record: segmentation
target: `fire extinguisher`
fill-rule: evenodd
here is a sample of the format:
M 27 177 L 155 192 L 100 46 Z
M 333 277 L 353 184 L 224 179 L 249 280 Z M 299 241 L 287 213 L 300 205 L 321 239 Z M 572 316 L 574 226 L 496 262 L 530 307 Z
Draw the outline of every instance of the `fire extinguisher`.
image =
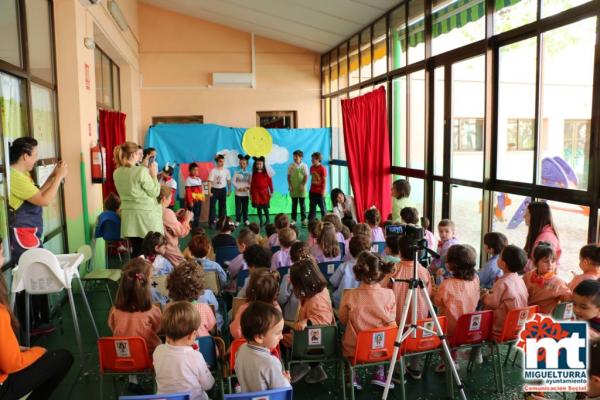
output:
M 106 180 L 106 149 L 98 143 L 97 145 L 91 148 L 91 171 L 92 183 L 104 183 Z

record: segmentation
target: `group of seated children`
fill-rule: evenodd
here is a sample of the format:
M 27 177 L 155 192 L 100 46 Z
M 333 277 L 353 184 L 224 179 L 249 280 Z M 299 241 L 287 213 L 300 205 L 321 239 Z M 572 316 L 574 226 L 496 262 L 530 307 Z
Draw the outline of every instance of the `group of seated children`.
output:
M 231 234 L 233 224 L 224 219 L 219 239 L 212 242 L 200 232 L 192 237 L 185 252 L 189 259 L 176 266 L 169 265 L 161 254 L 163 243 L 159 233 L 146 236 L 145 258 L 133 259 L 125 266 L 115 305 L 109 315 L 109 324 L 115 336 L 143 336 L 154 361 L 159 393 L 191 390 L 195 399 L 205 399 L 214 382 L 201 355 L 191 347 L 197 337 L 209 335 L 224 329 L 214 293 L 204 287 L 204 273 L 215 270 L 225 291 L 246 299 L 233 316 L 228 329 L 233 339 L 244 338 L 247 342 L 237 351 L 235 369 L 241 392 L 248 392 L 284 387 L 301 380 L 313 385 L 328 378 L 325 369 L 318 363 L 296 365 L 290 373 L 286 372 L 272 350 L 280 346 L 291 347 L 294 333 L 315 325 L 336 325 L 334 307 L 338 310 L 337 319 L 344 329 L 341 345 L 343 356 L 354 356 L 358 332 L 380 327 L 400 326 L 402 315 L 412 316 L 412 310 L 403 313 L 409 285 L 402 281 L 412 278 L 414 249 L 406 235 L 392 235 L 385 237 L 380 227 L 380 214 L 375 208 L 365 212 L 367 222 L 353 225 L 350 233 L 343 227 L 337 216 L 328 213 L 321 221 L 312 221 L 309 228 L 311 238 L 305 243 L 297 240 L 297 234 L 286 215 L 278 215 L 275 220 L 275 230 L 262 245 L 251 227 L 241 230 L 235 240 Z M 482 309 L 494 310 L 493 335 L 501 334 L 505 318 L 511 310 L 537 304 L 541 313 L 550 314 L 560 301 L 573 301 L 575 317 L 589 322 L 591 339 L 600 335 L 600 246 L 588 244 L 581 249 L 579 265 L 583 271 L 568 284 L 556 275 L 556 253 L 551 245 L 541 241 L 533 251 L 534 269 L 521 276 L 528 259 L 524 249 L 508 244 L 505 235 L 493 232 L 484 235 L 484 251 L 491 256 L 485 266 L 476 272 L 477 251 L 469 244 L 459 244 L 452 220 L 442 220 L 438 225 L 438 251 L 442 257 L 428 268 L 417 265 L 417 275 L 424 283 L 424 290 L 418 292 L 418 319 L 429 318 L 428 296 L 446 322 L 446 336 L 452 337 L 460 316 Z M 208 258 L 214 247 L 234 240 L 241 254 L 226 264 L 226 271 Z M 165 310 L 153 304 L 153 275 L 167 274 L 168 298 L 158 300 Z M 423 364 L 421 357 L 412 357 L 404 372 L 413 379 L 421 379 Z M 342 262 L 327 281 L 317 264 L 332 261 Z M 386 379 L 385 369 L 381 366 L 373 375 L 371 383 L 384 387 Z M 416 209 L 403 209 L 402 217 L 412 223 L 419 220 Z M 370 247 L 375 241 L 385 241 L 385 250 L 381 256 Z M 238 286 L 236 276 L 247 268 L 250 277 Z M 355 389 L 362 388 L 357 374 L 352 382 Z M 132 389 L 139 389 L 134 378 L 129 378 Z M 443 361 L 435 369 L 439 372 L 446 370 Z M 477 363 L 483 362 L 481 352 L 474 357 Z M 166 335 L 166 344 L 161 344 L 160 333 Z M 278 246 L 274 254 L 269 249 Z

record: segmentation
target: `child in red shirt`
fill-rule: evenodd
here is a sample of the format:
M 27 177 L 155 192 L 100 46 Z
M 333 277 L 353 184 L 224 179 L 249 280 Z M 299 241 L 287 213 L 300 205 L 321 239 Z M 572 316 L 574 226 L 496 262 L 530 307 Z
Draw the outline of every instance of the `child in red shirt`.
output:
M 326 182 L 327 172 L 325 168 L 321 163 L 322 157 L 319 152 L 316 152 L 311 155 L 312 165 L 310 169 L 311 181 L 309 196 L 309 220 L 315 219 L 316 215 L 317 205 L 320 209 L 322 218 L 324 217 L 326 212 L 325 207 L 325 200 Z
M 257 210 L 261 228 L 263 225 L 263 212 L 266 219 L 265 225 L 270 223 L 269 212 L 269 206 L 271 194 L 273 193 L 273 186 L 271 178 L 265 168 L 265 158 L 261 156 L 262 157 L 253 157 L 254 161 L 252 175 L 250 183 L 250 195 L 252 204 Z

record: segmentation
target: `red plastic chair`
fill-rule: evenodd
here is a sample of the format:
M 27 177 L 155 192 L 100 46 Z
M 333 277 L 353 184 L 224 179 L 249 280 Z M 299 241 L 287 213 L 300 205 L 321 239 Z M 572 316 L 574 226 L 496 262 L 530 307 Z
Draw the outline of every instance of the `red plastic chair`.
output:
M 355 350 L 355 354 L 350 358 L 345 358 L 345 360 L 350 372 L 350 387 L 351 399 L 354 400 L 354 391 L 352 385 L 357 369 L 369 367 L 377 365 L 389 365 L 394 349 L 394 345 L 398 331 L 398 327 L 394 326 L 387 326 L 385 327 L 380 327 L 358 333 Z
M 468 348 L 474 349 L 484 346 L 491 336 L 493 324 L 493 311 L 489 310 L 479 311 L 462 315 L 457 322 L 454 336 L 449 338 L 449 344 L 454 350 Z M 467 372 L 470 373 L 473 367 L 475 353 L 472 352 L 467 365 Z
M 117 375 L 154 375 L 152 360 L 149 355 L 148 349 L 144 338 L 140 337 L 102 337 L 98 339 L 99 368 L 100 372 L 100 398 L 103 398 L 103 375 L 112 375 L 115 388 L 115 393 L 117 394 L 116 382 L 113 378 Z
M 501 334 L 498 336 L 492 337 L 493 341 L 492 352 L 494 377 L 498 392 L 503 393 L 504 389 L 504 382 L 502 365 L 507 363 L 513 346 L 517 340 L 519 334 L 526 322 L 532 318 L 534 314 L 538 312 L 538 306 L 535 305 L 527 307 L 514 309 L 509 312 L 506 317 Z M 504 363 L 501 362 L 500 345 L 508 345 L 508 349 L 505 358 Z

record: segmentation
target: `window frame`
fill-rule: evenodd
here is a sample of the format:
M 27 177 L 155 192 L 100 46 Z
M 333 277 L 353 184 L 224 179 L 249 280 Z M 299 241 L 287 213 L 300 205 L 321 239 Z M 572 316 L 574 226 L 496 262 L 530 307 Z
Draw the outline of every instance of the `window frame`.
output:
M 101 56 L 100 77 L 100 84 L 103 89 L 104 85 L 103 63 L 104 59 L 108 60 L 108 68 L 110 77 L 108 78 L 112 104 L 104 103 L 105 94 L 101 95 L 103 100 L 99 102 L 96 97 L 96 105 L 97 109 L 100 109 L 114 111 L 121 111 L 121 102 L 120 71 L 120 67 L 109 57 L 107 53 L 102 50 L 103 49 L 96 44 L 94 55 L 95 68 L 98 61 L 96 58 L 96 49 Z M 114 75 L 115 67 L 117 72 L 117 80 L 118 90 L 115 92 L 115 82 Z M 98 87 L 98 76 L 96 73 L 95 80 L 96 89 Z M 114 100 L 118 95 L 118 101 Z M 116 103 L 118 103 L 118 107 L 114 107 Z

